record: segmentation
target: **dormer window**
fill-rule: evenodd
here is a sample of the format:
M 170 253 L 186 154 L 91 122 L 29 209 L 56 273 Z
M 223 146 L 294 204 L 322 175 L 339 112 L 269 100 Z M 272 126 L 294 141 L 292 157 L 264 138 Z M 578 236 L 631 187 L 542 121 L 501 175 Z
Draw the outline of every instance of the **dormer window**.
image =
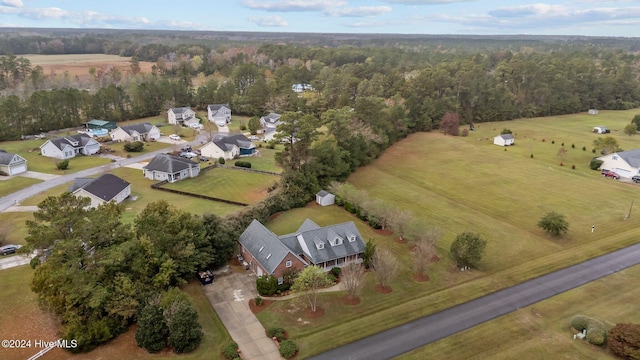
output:
M 352 234 L 351 233 L 348 237 L 348 241 L 351 242 L 355 242 L 356 240 L 356 235 Z
M 317 249 L 319 250 L 324 249 L 324 243 L 322 242 L 318 242 L 315 244 Z
M 342 244 L 342 238 L 341 238 L 337 236 L 331 241 L 330 240 L 331 246 L 337 246 Z

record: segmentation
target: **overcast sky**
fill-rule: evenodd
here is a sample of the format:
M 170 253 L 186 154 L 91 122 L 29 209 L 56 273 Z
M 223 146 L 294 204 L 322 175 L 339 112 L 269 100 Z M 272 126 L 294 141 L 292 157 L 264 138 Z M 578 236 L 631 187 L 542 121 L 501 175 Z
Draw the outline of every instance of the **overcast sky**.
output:
M 0 27 L 104 28 L 239 31 L 351 33 L 459 34 L 488 34 L 577 35 L 640 37 L 640 1 L 620 0 L 549 0 L 542 2 L 523 0 L 308 0 L 105 0 L 0 0 Z

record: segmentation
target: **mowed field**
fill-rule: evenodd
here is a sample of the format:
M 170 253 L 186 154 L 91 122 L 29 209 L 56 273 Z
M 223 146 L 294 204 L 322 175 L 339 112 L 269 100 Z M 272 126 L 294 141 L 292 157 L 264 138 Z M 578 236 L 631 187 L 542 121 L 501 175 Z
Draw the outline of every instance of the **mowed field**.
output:
M 637 206 L 632 209 L 630 218 L 626 220 L 632 200 L 640 199 L 640 185 L 603 178 L 599 173 L 588 168 L 593 140 L 599 136 L 590 131 L 594 125 L 607 125 L 625 150 L 635 148 L 639 138 L 623 135 L 621 130 L 638 111 L 602 112 L 597 116 L 577 115 L 481 124 L 467 137 L 451 137 L 436 133 L 415 134 L 396 144 L 370 165 L 360 169 L 349 178 L 350 183 L 394 207 L 407 210 L 433 227 L 439 228 L 442 235 L 437 247 L 440 260 L 428 269 L 430 280 L 423 284 L 411 278 L 412 244 L 398 244 L 393 237 L 371 231 L 365 224 L 338 207 L 321 208 L 313 206 L 284 213 L 267 225 L 277 234 L 294 231 L 305 216 L 321 224 L 354 220 L 365 238 L 393 251 L 401 265 L 400 275 L 391 285 L 394 291 L 388 295 L 377 294 L 373 289 L 375 281 L 369 273 L 362 295 L 362 303 L 354 307 L 341 304 L 341 294 L 322 295 L 321 304 L 326 313 L 319 319 L 306 319 L 296 302 L 277 302 L 258 315 L 265 326 L 283 326 L 300 345 L 301 355 L 305 357 L 403 323 L 413 319 L 636 242 L 640 234 L 640 211 Z M 608 358 L 607 351 L 571 340 L 570 320 L 573 315 L 584 314 L 614 323 L 626 319 L 635 310 L 632 299 L 640 295 L 640 291 L 624 285 L 640 273 L 640 269 L 633 268 L 618 274 L 619 278 L 599 281 L 441 341 L 407 356 L 413 359 L 431 358 L 462 359 L 556 358 L 553 354 L 565 354 L 564 358 Z M 449 247 L 456 235 L 464 230 L 479 233 L 488 241 L 485 255 L 478 268 L 470 272 L 459 272 L 449 255 Z M 550 238 L 535 224 L 548 210 L 565 214 L 570 224 L 569 234 L 560 239 Z M 506 149 L 492 144 L 492 140 L 505 126 L 514 132 L 517 144 Z M 561 167 L 557 154 L 563 141 L 567 151 Z M 610 295 L 623 290 L 619 297 Z
M 93 67 L 97 71 L 106 72 L 113 68 L 117 69 L 123 74 L 130 73 L 130 57 L 123 57 L 115 55 L 99 54 L 64 54 L 60 55 L 22 55 L 22 57 L 29 59 L 33 67 L 41 66 L 45 75 L 62 75 L 66 72 L 71 76 L 76 76 L 89 75 L 89 69 Z M 139 65 L 142 73 L 150 73 L 154 63 L 150 62 L 140 61 Z

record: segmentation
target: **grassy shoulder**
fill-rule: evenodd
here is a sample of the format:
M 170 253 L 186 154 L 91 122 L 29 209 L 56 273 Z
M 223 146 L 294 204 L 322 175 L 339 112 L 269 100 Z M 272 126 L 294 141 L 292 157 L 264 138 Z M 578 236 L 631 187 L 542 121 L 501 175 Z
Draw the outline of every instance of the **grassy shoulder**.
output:
M 14 176 L 8 179 L 4 179 L 0 180 L 0 198 L 8 195 L 19 190 L 23 189 L 41 182 L 41 180 L 18 176 Z

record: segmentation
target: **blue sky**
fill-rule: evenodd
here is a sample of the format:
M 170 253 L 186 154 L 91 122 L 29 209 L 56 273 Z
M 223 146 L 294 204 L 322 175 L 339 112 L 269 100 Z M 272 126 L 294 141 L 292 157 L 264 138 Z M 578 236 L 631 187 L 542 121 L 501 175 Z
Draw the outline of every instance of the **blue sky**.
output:
M 578 35 L 640 37 L 640 1 L 618 0 L 550 0 L 539 2 L 524 0 L 497 0 L 493 1 L 471 0 L 218 0 L 39 0 L 0 0 L 0 27 L 48 27 L 189 30 L 295 32 L 345 33 L 463 34 L 487 34 Z

